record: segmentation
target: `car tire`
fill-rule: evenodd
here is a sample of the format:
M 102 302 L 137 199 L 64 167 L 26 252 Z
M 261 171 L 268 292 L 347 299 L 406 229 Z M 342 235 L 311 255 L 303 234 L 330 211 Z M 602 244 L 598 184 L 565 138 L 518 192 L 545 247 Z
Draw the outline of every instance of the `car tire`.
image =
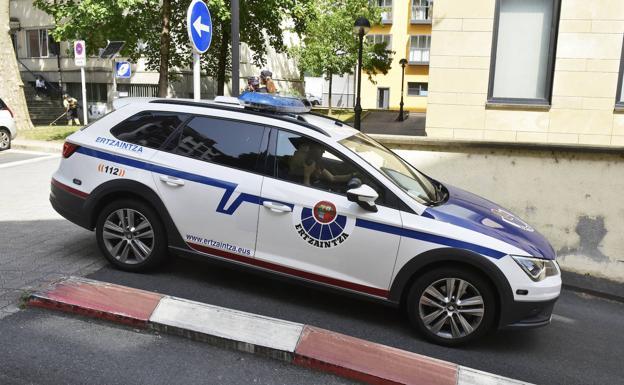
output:
M 407 298 L 406 308 L 410 322 L 422 335 L 430 341 L 440 345 L 449 346 L 455 346 L 463 344 L 482 336 L 491 330 L 496 318 L 497 308 L 494 292 L 490 283 L 478 272 L 464 268 L 450 266 L 432 269 L 418 277 L 409 290 Z M 451 287 L 451 296 L 447 292 Z
M 134 272 L 145 271 L 154 268 L 164 262 L 168 255 L 166 231 L 159 216 L 153 208 L 142 201 L 127 199 L 123 199 L 111 203 L 102 209 L 97 219 L 95 232 L 98 245 L 101 251 L 110 263 L 122 270 Z
M 0 151 L 2 151 L 7 150 L 11 148 L 11 136 L 10 132 L 6 129 L 4 128 L 0 128 Z

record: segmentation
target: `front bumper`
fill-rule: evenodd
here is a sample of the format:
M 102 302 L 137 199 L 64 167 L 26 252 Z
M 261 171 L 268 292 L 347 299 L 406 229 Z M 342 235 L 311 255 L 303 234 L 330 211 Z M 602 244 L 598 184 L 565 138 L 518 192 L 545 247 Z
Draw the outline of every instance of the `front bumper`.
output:
M 500 327 L 502 329 L 523 329 L 540 327 L 545 326 L 550 324 L 555 303 L 558 298 L 555 298 L 547 301 L 530 301 L 526 302 L 518 301 L 514 301 L 507 306 L 501 320 Z

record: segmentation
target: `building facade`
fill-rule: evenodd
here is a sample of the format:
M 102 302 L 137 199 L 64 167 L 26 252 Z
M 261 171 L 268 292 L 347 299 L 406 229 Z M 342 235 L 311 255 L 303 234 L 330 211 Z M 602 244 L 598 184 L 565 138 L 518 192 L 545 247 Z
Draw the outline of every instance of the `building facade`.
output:
M 430 137 L 474 140 L 624 146 L 624 94 L 622 90 L 622 50 L 624 30 L 624 0 L 476 0 L 469 1 L 449 0 L 436 0 L 434 8 L 426 130 Z
M 41 76 L 48 82 L 50 87 L 60 92 L 64 91 L 81 100 L 81 87 L 80 68 L 75 65 L 71 54 L 73 42 L 54 42 L 51 32 L 55 25 L 52 17 L 34 6 L 32 0 L 10 0 L 10 33 L 23 82 L 27 90 L 33 88 L 36 76 Z M 158 72 L 147 69 L 143 60 L 131 64 L 132 76 L 128 79 L 116 79 L 116 93 L 113 89 L 113 60 L 92 56 L 87 58 L 86 73 L 88 114 L 90 119 L 97 118 L 108 111 L 114 98 L 131 96 L 150 97 L 158 95 Z M 303 87 L 296 64 L 284 54 L 278 54 L 271 47 L 267 47 L 267 68 L 272 69 L 279 90 L 287 91 L 296 90 L 302 93 Z M 169 97 L 193 98 L 193 82 L 191 69 L 178 69 L 178 81 L 169 83 Z M 241 44 L 240 85 L 241 89 L 247 84 L 247 76 L 258 76 L 262 69 L 252 64 L 253 53 L 245 44 Z M 214 98 L 216 89 L 216 80 L 208 77 L 202 77 L 201 86 L 201 98 Z M 296 35 L 287 31 L 284 38 L 287 44 L 294 44 L 298 42 Z M 229 93 L 232 84 L 227 84 L 225 93 Z M 33 92 L 27 92 L 27 103 L 28 97 Z M 116 60 L 125 60 L 121 57 Z
M 375 43 L 387 42 L 388 48 L 394 52 L 391 68 L 387 75 L 378 74 L 373 79 L 375 83 L 370 82 L 364 73 L 362 80 L 361 102 L 364 109 L 399 109 L 401 94 L 402 66 L 398 63 L 402 59 L 406 59 L 404 90 L 404 106 L 406 110 L 422 112 L 426 110 L 429 78 L 430 50 L 432 43 L 433 0 L 376 0 L 382 11 L 382 20 L 380 25 L 373 26 L 366 37 L 370 41 Z

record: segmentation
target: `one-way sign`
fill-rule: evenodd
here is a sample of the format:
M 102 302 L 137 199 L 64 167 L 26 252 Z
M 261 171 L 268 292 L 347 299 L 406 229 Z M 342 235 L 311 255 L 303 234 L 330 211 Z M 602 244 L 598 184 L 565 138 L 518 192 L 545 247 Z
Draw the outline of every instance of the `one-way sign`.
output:
M 189 38 L 194 49 L 198 53 L 203 53 L 207 51 L 210 46 L 212 38 L 212 22 L 210 13 L 205 3 L 201 0 L 193 0 L 190 5 L 187 12 L 187 27 Z

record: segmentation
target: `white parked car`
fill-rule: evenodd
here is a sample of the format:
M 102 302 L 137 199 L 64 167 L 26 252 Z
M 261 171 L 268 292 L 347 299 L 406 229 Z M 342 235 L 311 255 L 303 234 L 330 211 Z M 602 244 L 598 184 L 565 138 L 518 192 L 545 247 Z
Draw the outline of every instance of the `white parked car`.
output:
M 310 103 L 313 106 L 319 106 L 322 104 L 322 100 L 321 97 L 316 96 L 310 93 L 306 93 L 306 98 Z
M 362 295 L 405 308 L 413 325 L 432 341 L 449 346 L 462 343 L 499 328 L 527 328 L 549 324 L 554 304 L 560 294 L 561 278 L 554 251 L 548 241 L 524 221 L 498 205 L 427 176 L 371 138 L 342 123 L 307 112 L 299 100 L 264 94 L 243 94 L 244 106 L 235 101 L 198 102 L 172 99 L 134 100 L 66 139 L 60 166 L 52 180 L 51 204 L 64 217 L 95 232 L 97 242 L 106 259 L 122 270 L 139 271 L 154 267 L 171 255 L 201 256 Z
M 10 149 L 12 140 L 16 137 L 17 134 L 16 125 L 13 113 L 10 108 L 6 105 L 2 99 L 0 99 L 0 151 Z

